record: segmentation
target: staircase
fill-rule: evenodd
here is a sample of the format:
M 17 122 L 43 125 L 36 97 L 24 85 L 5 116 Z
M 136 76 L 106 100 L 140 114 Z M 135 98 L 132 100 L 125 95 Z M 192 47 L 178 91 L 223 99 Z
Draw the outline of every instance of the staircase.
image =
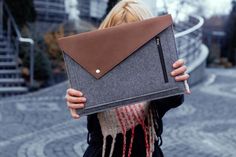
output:
M 4 32 L 1 27 L 0 25 L 0 98 L 8 96 L 12 96 L 14 95 L 26 93 L 28 90 L 25 84 L 25 82 L 24 80 L 21 76 L 21 71 L 16 60 L 15 53 L 13 46 L 9 46 L 9 44 L 7 41 L 5 30 Z

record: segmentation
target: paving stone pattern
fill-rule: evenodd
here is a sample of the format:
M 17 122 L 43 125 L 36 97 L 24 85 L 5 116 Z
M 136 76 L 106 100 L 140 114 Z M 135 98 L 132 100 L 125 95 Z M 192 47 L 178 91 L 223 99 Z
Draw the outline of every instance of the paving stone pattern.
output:
M 221 69 L 208 69 L 206 79 L 201 83 L 192 88 L 192 94 L 185 97 L 185 103 L 178 108 L 170 110 L 164 117 L 164 124 L 163 143 L 162 148 L 166 157 L 236 157 L 236 69 L 231 69 L 227 70 Z M 72 119 L 70 115 L 64 99 L 65 93 L 68 86 L 68 81 L 55 86 L 32 93 L 24 95 L 7 98 L 0 100 L 0 157 L 81 157 L 87 146 L 86 140 L 87 138 L 86 121 L 86 117 L 83 117 L 79 120 Z

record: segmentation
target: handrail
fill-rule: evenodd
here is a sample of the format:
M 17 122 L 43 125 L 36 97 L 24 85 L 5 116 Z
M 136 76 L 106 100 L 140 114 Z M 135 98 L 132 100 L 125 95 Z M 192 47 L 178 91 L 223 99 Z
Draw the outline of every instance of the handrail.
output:
M 7 31 L 8 41 L 10 44 L 10 36 L 12 35 L 12 31 L 11 26 L 13 27 L 13 31 L 15 31 L 16 35 L 16 39 L 21 43 L 26 43 L 30 44 L 30 85 L 33 86 L 34 82 L 34 40 L 30 38 L 28 38 L 22 37 L 22 36 L 18 28 L 13 16 L 12 15 L 9 8 L 8 7 L 4 0 L 3 0 L 2 4 L 3 6 L 3 10 L 4 8 L 8 17 L 7 20 Z M 17 56 L 15 57 L 18 57 L 19 52 L 19 43 L 15 43 L 16 45 L 16 51 Z
M 187 22 L 193 26 L 185 25 L 179 25 L 180 30 L 185 30 L 175 34 L 176 41 L 177 45 L 177 48 L 179 53 L 179 57 L 185 59 L 187 65 L 190 65 L 199 55 L 201 51 L 202 37 L 202 33 L 201 29 L 204 23 L 204 21 L 202 17 L 198 16 L 190 16 L 191 19 Z M 176 26 L 177 28 L 178 26 L 178 22 Z M 188 28 L 189 27 L 191 28 Z
M 198 24 L 194 26 L 193 27 L 181 32 L 175 34 L 175 38 L 180 38 L 178 37 L 184 36 L 197 30 L 202 27 L 204 23 L 204 19 L 202 17 L 194 15 L 195 16 L 191 16 L 199 20 Z

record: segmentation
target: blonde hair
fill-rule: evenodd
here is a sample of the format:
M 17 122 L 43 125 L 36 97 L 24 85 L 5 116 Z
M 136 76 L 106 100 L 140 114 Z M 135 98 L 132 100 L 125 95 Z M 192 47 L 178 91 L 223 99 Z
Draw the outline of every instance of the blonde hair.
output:
M 101 24 L 98 29 L 101 29 L 110 27 L 121 24 L 126 23 L 141 21 L 145 19 L 153 17 L 152 13 L 150 12 L 144 4 L 139 1 L 135 0 L 120 0 L 122 1 L 118 2 L 108 14 L 104 20 Z

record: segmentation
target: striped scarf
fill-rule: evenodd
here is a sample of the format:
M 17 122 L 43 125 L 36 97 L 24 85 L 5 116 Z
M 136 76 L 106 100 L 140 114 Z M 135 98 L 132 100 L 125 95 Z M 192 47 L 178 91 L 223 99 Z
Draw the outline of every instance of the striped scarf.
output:
M 106 145 L 106 138 L 109 134 L 112 138 L 112 142 L 109 157 L 111 157 L 113 153 L 115 141 L 117 134 L 122 133 L 123 135 L 123 148 L 122 157 L 125 157 L 126 151 L 129 151 L 128 152 L 128 157 L 132 156 L 131 155 L 132 147 L 134 136 L 135 126 L 139 125 L 140 123 L 144 132 L 145 142 L 146 153 L 146 157 L 151 157 L 153 152 L 154 152 L 154 143 L 156 139 L 157 141 L 157 136 L 155 131 L 153 119 L 153 114 L 151 110 L 149 108 L 149 103 L 147 102 L 141 102 L 134 104 L 120 107 L 103 112 L 99 113 L 98 114 L 99 123 L 100 123 L 103 136 L 103 142 L 102 157 L 106 156 L 105 155 Z M 128 150 L 126 150 L 126 132 L 131 129 L 131 133 L 130 146 L 129 144 Z M 146 119 L 146 124 L 145 122 Z

